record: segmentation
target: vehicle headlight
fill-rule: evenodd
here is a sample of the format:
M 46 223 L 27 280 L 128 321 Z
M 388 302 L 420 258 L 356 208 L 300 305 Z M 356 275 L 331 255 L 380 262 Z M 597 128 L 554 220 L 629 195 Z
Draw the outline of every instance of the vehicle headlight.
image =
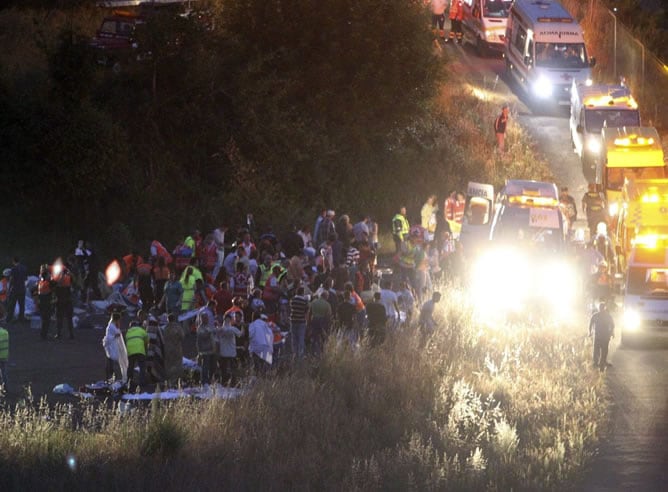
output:
M 590 153 L 595 154 L 599 154 L 599 153 L 601 149 L 601 143 L 600 139 L 596 138 L 590 138 L 587 142 L 587 149 Z
M 545 286 L 549 286 L 542 292 L 558 307 L 567 309 L 575 299 L 575 293 L 577 286 L 578 279 L 575 270 L 570 264 L 563 262 L 557 262 L 546 266 L 544 272 Z
M 639 329 L 641 323 L 641 319 L 639 315 L 635 310 L 631 309 L 625 309 L 623 317 L 624 324 L 624 328 L 629 331 L 635 331 Z
M 541 76 L 534 82 L 533 87 L 533 91 L 535 95 L 541 98 L 547 98 L 552 95 L 553 87 L 552 83 L 545 76 Z
M 519 308 L 526 298 L 527 286 L 526 281 L 528 274 L 528 266 L 524 258 L 519 255 L 509 251 L 495 250 L 483 255 L 474 265 L 472 270 L 471 289 L 470 293 L 475 305 L 483 307 L 487 310 L 497 310 L 506 311 Z
M 593 84 L 593 80 L 591 78 L 587 78 L 585 82 L 586 87 L 587 86 L 591 86 Z
M 609 204 L 609 209 L 608 211 L 610 216 L 613 217 L 617 215 L 619 208 L 619 206 L 617 202 L 613 202 Z

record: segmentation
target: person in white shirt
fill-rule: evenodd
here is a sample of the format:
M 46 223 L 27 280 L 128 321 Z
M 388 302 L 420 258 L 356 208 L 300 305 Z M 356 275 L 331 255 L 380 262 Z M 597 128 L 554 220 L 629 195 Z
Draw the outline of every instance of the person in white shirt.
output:
M 381 280 L 380 302 L 385 308 L 389 329 L 395 329 L 400 318 L 400 313 L 398 303 L 398 297 L 396 293 L 391 290 L 391 281 L 387 279 Z
M 274 334 L 268 322 L 268 317 L 264 314 L 262 314 L 249 325 L 249 345 L 248 349 L 253 361 L 254 368 L 258 374 L 264 373 L 271 367 L 273 360 L 273 348 Z

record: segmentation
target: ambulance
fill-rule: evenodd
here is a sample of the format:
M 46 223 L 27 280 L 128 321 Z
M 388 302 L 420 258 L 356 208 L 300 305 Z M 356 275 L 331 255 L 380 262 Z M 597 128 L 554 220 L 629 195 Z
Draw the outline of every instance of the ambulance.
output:
M 617 217 L 622 199 L 622 190 L 627 180 L 650 179 L 661 179 L 667 177 L 663 151 L 659 135 L 656 129 L 651 127 L 633 127 L 609 128 L 603 127 L 602 134 L 603 155 L 596 167 L 596 182 L 605 196 L 610 218 Z
M 507 78 L 516 81 L 534 101 L 555 102 L 562 104 L 570 104 L 570 91 L 573 81 L 591 84 L 591 68 L 595 63 L 595 59 L 588 56 L 581 27 L 573 17 L 555 0 L 515 0 L 511 7 L 507 23 L 504 52 Z
M 564 247 L 564 228 L 563 217 L 560 210 L 558 190 L 554 183 L 541 182 L 529 180 L 508 180 L 497 198 L 497 206 L 490 231 L 490 240 L 498 242 L 521 243 L 540 243 L 545 249 L 558 251 Z
M 628 257 L 634 246 L 642 246 L 656 249 L 657 244 L 668 242 L 668 179 L 629 180 L 623 185 L 615 233 L 618 257 L 621 263 L 619 271 L 625 271 Z
M 557 186 L 553 183 L 524 180 L 508 180 L 496 199 L 496 208 L 490 231 L 490 241 L 487 249 L 472 263 L 470 286 L 475 311 L 484 320 L 485 313 L 496 317 L 513 313 L 553 321 L 566 321 L 573 313 L 572 307 L 575 300 L 577 280 L 575 268 L 568 260 L 563 227 L 564 223 L 559 204 Z
M 668 338 L 668 242 L 664 239 L 652 242 L 642 241 L 632 247 L 630 253 L 623 297 L 623 314 L 621 330 L 621 345 L 629 345 L 642 339 Z
M 477 50 L 478 54 L 482 56 L 491 51 L 503 53 L 504 48 L 504 44 L 506 29 L 506 23 L 512 0 L 463 0 L 463 6 L 464 16 L 462 24 L 467 36 L 467 40 L 472 40 Z
M 571 89 L 571 96 L 570 119 L 569 123 L 574 151 L 580 158 L 583 169 L 594 169 L 596 163 L 600 158 L 602 148 L 601 131 L 603 127 L 640 127 L 640 116 L 637 103 L 633 97 L 629 88 L 624 85 L 599 84 L 590 86 L 573 81 Z

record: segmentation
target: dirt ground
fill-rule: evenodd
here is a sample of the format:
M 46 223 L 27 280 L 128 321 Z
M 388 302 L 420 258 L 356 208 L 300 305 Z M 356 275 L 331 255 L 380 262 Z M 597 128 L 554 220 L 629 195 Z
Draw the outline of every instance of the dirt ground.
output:
M 106 314 L 88 316 L 84 314 L 80 317 L 81 321 L 74 331 L 75 340 L 70 340 L 65 328 L 62 339 L 53 339 L 56 332 L 55 319 L 51 322 L 49 340 L 45 341 L 40 338 L 38 325 L 31 327 L 30 323 L 1 323 L 10 333 L 10 355 L 8 365 L 8 391 L 4 398 L 5 403 L 12 405 L 26 396 L 29 387 L 35 400 L 46 394 L 50 402 L 73 401 L 73 397 L 53 394 L 53 388 L 60 383 L 67 383 L 76 390 L 85 384 L 103 380 L 105 376 L 105 354 L 101 344 L 108 319 Z M 194 336 L 190 333 L 184 342 L 184 356 L 193 359 L 196 353 Z M 124 319 L 123 329 L 127 328 L 128 319 Z

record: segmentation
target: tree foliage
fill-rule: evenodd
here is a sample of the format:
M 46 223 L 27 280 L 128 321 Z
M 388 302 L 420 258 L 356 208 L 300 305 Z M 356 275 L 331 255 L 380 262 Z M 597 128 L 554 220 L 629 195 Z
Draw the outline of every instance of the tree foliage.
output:
M 12 197 L 32 206 L 23 220 L 37 219 L 47 194 L 58 197 L 54 220 L 89 234 L 103 234 L 115 220 L 127 225 L 138 242 L 157 236 L 169 243 L 196 226 L 205 230 L 224 221 L 232 225 L 251 207 L 257 217 L 278 226 L 311 218 L 312 211 L 323 205 L 388 216 L 401 198 L 386 199 L 406 189 L 391 179 L 407 165 L 397 147 L 423 117 L 440 71 L 432 55 L 427 13 L 421 2 L 360 0 L 213 0 L 206 24 L 196 16 L 152 14 L 138 40 L 144 60 L 130 60 L 118 74 L 92 63 L 86 40 L 91 36 L 71 20 L 50 36 L 57 42 L 42 45 L 47 63 L 42 67 L 50 89 L 33 95 L 32 99 L 15 100 L 16 80 L 10 80 L 0 87 L 3 177 L 13 179 Z M 88 214 L 80 213 L 80 204 L 87 203 Z M 421 151 L 416 143 L 412 156 Z

